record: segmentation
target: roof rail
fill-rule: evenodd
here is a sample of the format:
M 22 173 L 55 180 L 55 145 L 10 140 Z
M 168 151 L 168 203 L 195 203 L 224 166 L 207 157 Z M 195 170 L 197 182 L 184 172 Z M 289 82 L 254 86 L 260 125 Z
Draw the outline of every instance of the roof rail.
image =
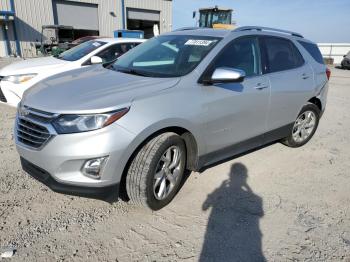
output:
M 193 30 L 202 29 L 199 27 L 184 27 L 180 28 L 173 30 L 173 32 L 180 31 Z
M 244 26 L 235 29 L 232 31 L 247 31 L 251 30 L 264 31 L 276 32 L 280 33 L 287 34 L 294 36 L 303 38 L 304 37 L 300 34 L 295 32 L 279 29 L 271 28 L 267 27 L 253 26 Z

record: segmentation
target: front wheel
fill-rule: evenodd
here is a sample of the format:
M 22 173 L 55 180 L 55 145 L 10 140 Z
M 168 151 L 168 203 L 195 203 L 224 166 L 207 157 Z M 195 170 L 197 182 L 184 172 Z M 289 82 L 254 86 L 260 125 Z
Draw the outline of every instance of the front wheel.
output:
M 183 140 L 179 135 L 169 132 L 160 135 L 152 139 L 141 148 L 135 156 L 129 168 L 126 179 L 126 187 L 127 193 L 131 201 L 135 204 L 147 207 L 153 210 L 158 210 L 167 205 L 174 197 L 178 191 L 183 177 L 186 161 L 186 148 Z
M 282 143 L 290 147 L 299 147 L 305 144 L 311 139 L 315 132 L 318 126 L 320 115 L 320 109 L 316 105 L 309 103 L 303 107 L 297 118 L 294 123 L 293 127 L 289 136 L 282 140 Z

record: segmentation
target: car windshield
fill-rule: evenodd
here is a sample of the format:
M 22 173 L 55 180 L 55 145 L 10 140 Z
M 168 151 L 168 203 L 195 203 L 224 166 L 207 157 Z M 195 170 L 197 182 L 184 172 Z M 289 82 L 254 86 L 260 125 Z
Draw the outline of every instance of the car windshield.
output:
M 222 38 L 203 36 L 179 35 L 166 35 L 153 38 L 138 46 L 122 56 L 110 67 L 115 70 L 127 73 L 153 77 L 176 77 L 185 75 L 192 71 L 218 42 Z
M 346 58 L 349 58 L 350 60 L 350 51 L 349 51 L 346 56 Z
M 100 47 L 106 44 L 106 42 L 100 41 L 92 40 L 83 43 L 64 52 L 57 56 L 58 59 L 60 59 L 68 61 L 74 61 L 78 60 Z

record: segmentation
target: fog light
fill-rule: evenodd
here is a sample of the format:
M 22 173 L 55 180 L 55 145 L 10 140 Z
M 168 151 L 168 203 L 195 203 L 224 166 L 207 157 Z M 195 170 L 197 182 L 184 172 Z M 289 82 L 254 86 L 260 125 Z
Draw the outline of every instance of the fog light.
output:
M 96 179 L 100 179 L 102 174 L 103 169 L 107 161 L 108 157 L 99 157 L 101 158 L 96 158 L 88 160 L 85 162 L 82 168 L 82 171 L 85 176 Z

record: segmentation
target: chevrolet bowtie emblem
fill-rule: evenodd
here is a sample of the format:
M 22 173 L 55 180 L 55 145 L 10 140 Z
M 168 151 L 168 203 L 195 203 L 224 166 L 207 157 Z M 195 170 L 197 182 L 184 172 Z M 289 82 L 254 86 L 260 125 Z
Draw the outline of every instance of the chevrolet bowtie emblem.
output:
M 19 111 L 20 116 L 26 116 L 30 114 L 29 110 L 25 109 L 27 108 L 21 107 L 20 112 Z

